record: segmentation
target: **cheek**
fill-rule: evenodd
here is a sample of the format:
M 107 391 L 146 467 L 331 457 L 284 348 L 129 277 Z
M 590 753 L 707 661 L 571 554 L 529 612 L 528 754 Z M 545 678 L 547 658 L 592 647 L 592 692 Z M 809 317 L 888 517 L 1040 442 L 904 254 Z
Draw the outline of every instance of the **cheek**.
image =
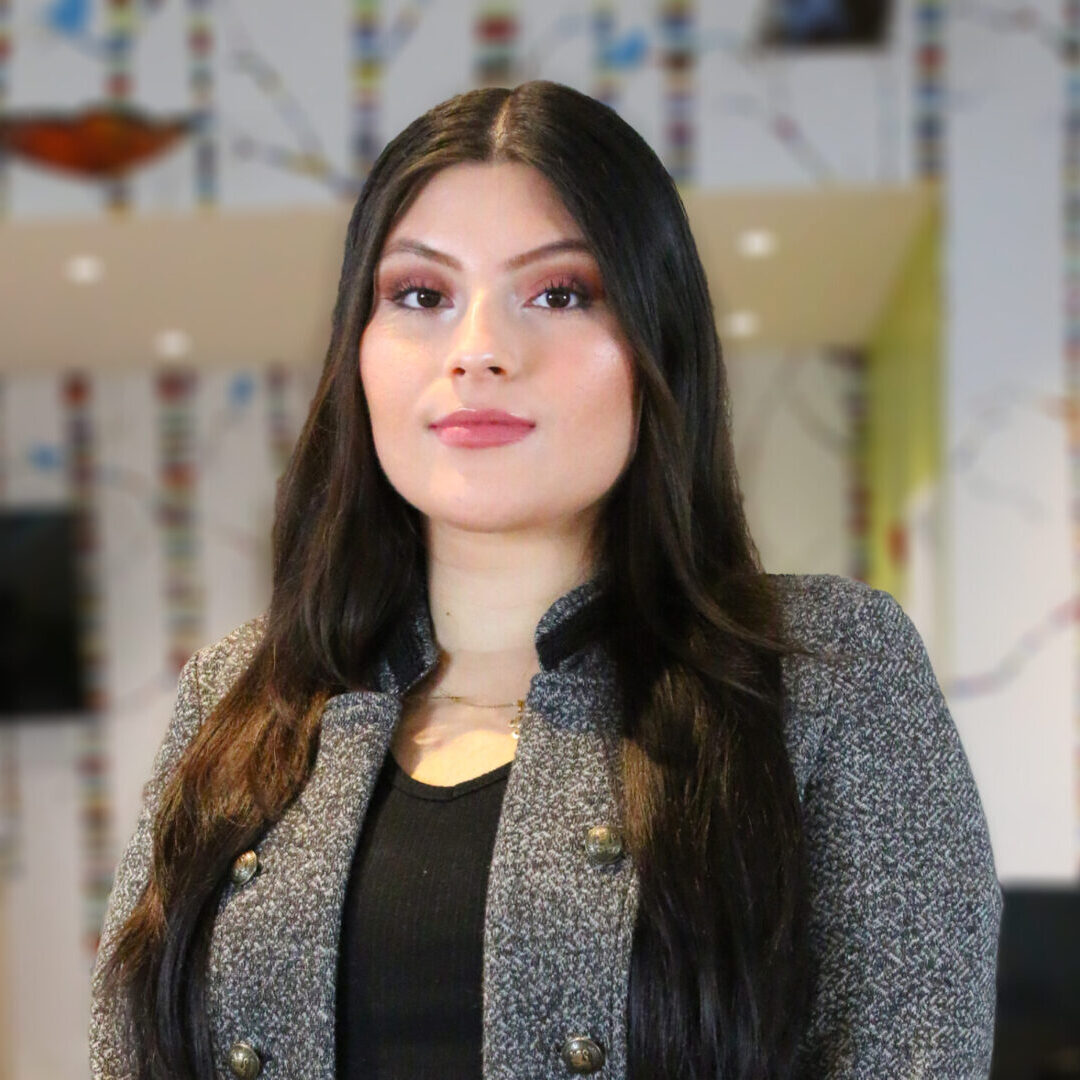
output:
M 361 384 L 372 420 L 373 427 L 380 427 L 380 421 L 391 417 L 397 409 L 406 389 L 402 378 L 403 366 L 397 362 L 393 350 L 376 334 L 366 335 L 361 342 L 358 359 Z
M 634 425 L 634 378 L 631 360 L 625 350 L 614 345 L 595 352 L 592 362 L 576 372 L 573 400 L 575 415 L 580 423 L 606 441 L 630 439 Z

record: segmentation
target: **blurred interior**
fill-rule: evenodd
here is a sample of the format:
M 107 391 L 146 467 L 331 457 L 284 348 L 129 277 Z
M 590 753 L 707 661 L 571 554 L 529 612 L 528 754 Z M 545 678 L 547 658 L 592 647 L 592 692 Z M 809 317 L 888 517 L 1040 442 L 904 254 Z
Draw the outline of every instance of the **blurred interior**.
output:
M 365 173 L 387 139 L 432 104 L 472 86 L 552 78 L 603 98 L 644 134 L 678 182 L 709 278 L 732 390 L 732 425 L 747 511 L 768 572 L 846 574 L 894 594 L 919 628 L 976 774 L 1005 891 L 995 1079 L 1080 1078 L 1080 796 L 1077 604 L 1080 540 L 1080 14 L 1071 4 L 925 0 L 599 0 L 546 3 L 384 0 L 299 5 L 280 0 L 0 0 L 0 1080 L 85 1078 L 90 966 L 116 859 L 132 828 L 185 658 L 266 606 L 273 490 L 300 427 L 326 350 L 346 222 Z

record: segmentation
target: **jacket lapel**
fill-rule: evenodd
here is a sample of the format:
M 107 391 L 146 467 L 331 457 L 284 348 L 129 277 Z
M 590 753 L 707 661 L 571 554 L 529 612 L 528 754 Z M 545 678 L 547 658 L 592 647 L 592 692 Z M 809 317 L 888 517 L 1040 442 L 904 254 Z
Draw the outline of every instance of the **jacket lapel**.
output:
M 213 1023 L 217 1059 L 225 1063 L 235 1042 L 247 1042 L 263 1062 L 259 1080 L 333 1080 L 335 1072 L 335 1000 L 341 911 L 348 872 L 362 821 L 400 711 L 399 702 L 390 695 L 366 693 L 335 698 L 325 710 L 315 768 L 303 791 L 257 848 L 258 871 L 247 884 L 227 886 L 214 926 L 209 969 L 208 1004 Z
M 217 1060 L 225 1064 L 235 1043 L 246 1042 L 260 1057 L 259 1080 L 334 1080 L 336 1069 L 336 990 L 342 909 L 349 871 L 364 816 L 400 716 L 402 693 L 436 666 L 438 656 L 424 594 L 418 593 L 390 637 L 376 668 L 376 690 L 345 693 L 330 699 L 324 710 L 314 769 L 302 792 L 257 847 L 258 871 L 247 884 L 227 886 L 214 924 L 209 965 L 208 1000 Z
M 590 860 L 585 847 L 590 828 L 621 825 L 618 790 L 618 742 L 613 718 L 614 686 L 581 670 L 544 672 L 534 679 L 504 800 L 489 879 L 484 937 L 484 1080 L 537 1080 L 568 1075 L 563 1055 L 571 1038 L 590 1038 L 604 1054 L 603 1075 L 611 1080 L 625 1076 L 626 1046 L 625 1002 L 637 896 L 637 879 L 627 854 L 603 865 Z

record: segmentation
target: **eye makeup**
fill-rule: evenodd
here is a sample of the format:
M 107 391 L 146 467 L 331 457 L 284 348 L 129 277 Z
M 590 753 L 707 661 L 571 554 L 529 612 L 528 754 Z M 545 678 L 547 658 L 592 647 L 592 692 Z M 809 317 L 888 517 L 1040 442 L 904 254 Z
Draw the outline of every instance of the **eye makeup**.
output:
M 514 291 L 525 303 L 546 311 L 584 311 L 604 296 L 599 270 L 590 259 L 572 256 L 568 261 L 565 256 L 561 259 L 546 259 L 548 266 L 533 270 L 526 284 L 514 285 Z M 429 265 L 417 266 L 414 258 L 400 269 L 387 274 L 379 273 L 378 293 L 382 298 L 407 311 L 435 311 L 445 307 L 444 300 L 454 295 L 454 286 L 446 282 L 443 275 Z M 571 293 L 577 297 L 576 303 L 534 303 L 546 294 Z M 520 283 L 525 275 L 514 274 Z M 415 302 L 406 302 L 410 296 L 416 296 Z
M 572 289 L 580 293 L 583 299 L 595 300 L 601 298 L 604 292 L 599 268 L 591 259 L 583 257 L 565 258 L 557 260 L 547 260 L 549 265 L 540 267 L 538 273 L 531 275 L 531 284 L 520 291 L 532 298 L 542 291 L 561 288 Z
M 414 309 L 412 305 L 406 305 L 402 302 L 409 294 L 416 293 L 419 299 L 420 294 L 436 295 L 441 299 L 444 291 L 437 285 L 414 277 L 406 277 L 394 283 L 387 293 L 388 298 L 394 302 L 410 310 Z M 438 303 L 429 305 L 419 303 L 419 307 L 428 310 L 433 310 L 438 307 Z
M 580 310 L 587 309 L 592 303 L 594 298 L 592 289 L 576 277 L 569 275 L 551 277 L 532 298 L 550 293 L 570 293 L 578 295 L 578 304 L 572 308 L 557 305 L 547 310 Z

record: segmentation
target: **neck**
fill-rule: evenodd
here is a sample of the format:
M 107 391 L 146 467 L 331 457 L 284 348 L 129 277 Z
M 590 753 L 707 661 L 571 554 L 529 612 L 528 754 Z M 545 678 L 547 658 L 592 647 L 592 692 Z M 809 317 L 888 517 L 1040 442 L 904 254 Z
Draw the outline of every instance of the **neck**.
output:
M 537 623 L 556 599 L 593 576 L 587 544 L 581 536 L 510 537 L 499 533 L 475 533 L 429 522 L 427 533 L 429 603 L 436 640 L 447 659 L 439 691 L 471 693 L 479 685 L 491 692 L 514 696 L 540 668 L 534 640 Z

